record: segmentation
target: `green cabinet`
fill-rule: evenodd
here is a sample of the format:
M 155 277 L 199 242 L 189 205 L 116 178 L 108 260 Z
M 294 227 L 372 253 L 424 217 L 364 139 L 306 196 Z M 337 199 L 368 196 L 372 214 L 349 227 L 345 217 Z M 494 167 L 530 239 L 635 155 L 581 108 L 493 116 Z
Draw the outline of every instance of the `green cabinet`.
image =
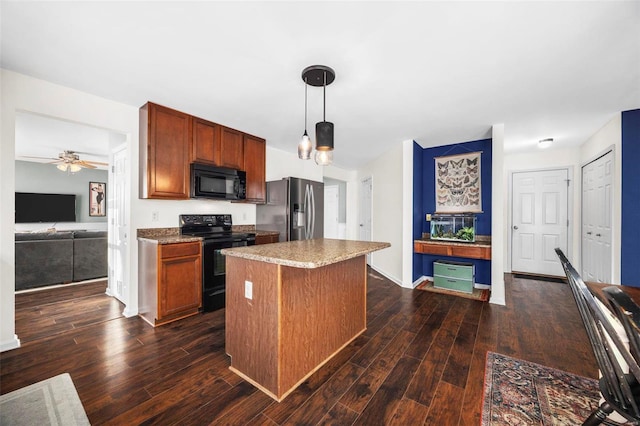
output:
M 458 291 L 468 293 L 472 293 L 475 279 L 475 267 L 472 263 L 448 261 L 444 260 L 438 260 L 434 262 L 434 287 Z

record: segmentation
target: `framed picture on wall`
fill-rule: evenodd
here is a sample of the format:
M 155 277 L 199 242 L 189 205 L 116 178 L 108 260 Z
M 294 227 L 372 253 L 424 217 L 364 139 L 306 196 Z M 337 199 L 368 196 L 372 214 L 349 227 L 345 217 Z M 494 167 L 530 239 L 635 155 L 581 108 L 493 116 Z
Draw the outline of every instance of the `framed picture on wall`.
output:
M 481 174 L 480 169 L 482 152 L 473 152 L 464 154 L 435 157 L 436 207 L 436 213 L 482 213 L 481 189 Z
M 106 183 L 100 182 L 89 182 L 89 217 L 97 217 L 106 216 Z

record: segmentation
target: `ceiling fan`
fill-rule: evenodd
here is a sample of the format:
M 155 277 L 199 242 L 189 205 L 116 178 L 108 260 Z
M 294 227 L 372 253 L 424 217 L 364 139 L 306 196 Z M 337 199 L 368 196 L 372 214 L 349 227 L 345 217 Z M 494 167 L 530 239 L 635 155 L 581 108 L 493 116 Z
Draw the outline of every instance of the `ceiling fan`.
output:
M 84 168 L 94 169 L 101 165 L 106 167 L 109 163 L 94 161 L 82 160 L 81 161 L 77 151 L 66 150 L 59 154 L 57 159 L 49 158 L 51 160 L 48 164 L 57 164 L 57 169 L 64 171 L 69 171 L 73 173 L 77 172 Z M 24 157 L 27 158 L 47 159 L 43 157 Z

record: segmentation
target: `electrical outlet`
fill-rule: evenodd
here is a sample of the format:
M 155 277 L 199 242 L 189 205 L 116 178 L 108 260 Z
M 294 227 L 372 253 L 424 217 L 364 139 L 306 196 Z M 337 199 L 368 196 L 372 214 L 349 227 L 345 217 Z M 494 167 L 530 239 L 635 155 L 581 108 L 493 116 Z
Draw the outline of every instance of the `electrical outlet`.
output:
M 159 219 L 159 212 L 157 211 L 153 211 L 152 214 L 152 220 L 153 222 L 157 222 Z
M 431 221 L 431 214 L 426 214 L 426 221 Z
M 252 286 L 253 285 L 251 281 L 245 281 L 245 298 L 252 300 Z

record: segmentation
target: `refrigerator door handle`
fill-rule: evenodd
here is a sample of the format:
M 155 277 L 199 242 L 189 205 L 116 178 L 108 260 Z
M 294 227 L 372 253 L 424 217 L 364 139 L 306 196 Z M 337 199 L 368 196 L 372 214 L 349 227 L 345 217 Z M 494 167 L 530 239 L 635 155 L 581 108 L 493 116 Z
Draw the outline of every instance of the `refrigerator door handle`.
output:
M 313 192 L 313 186 L 309 185 L 309 192 L 311 203 L 311 228 L 309 232 L 309 239 L 313 238 L 316 228 L 316 198 Z
M 309 239 L 310 218 L 310 210 L 309 212 L 310 204 L 310 189 L 308 184 L 306 185 L 305 185 L 304 208 L 305 213 L 304 228 L 304 237 L 305 239 Z

